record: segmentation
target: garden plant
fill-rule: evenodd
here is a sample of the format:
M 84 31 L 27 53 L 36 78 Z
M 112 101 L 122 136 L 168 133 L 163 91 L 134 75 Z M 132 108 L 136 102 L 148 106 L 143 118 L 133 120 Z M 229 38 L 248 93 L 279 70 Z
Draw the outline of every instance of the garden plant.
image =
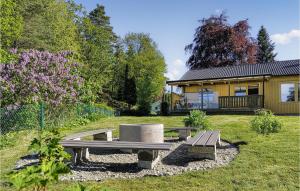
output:
M 258 133 L 266 135 L 272 133 L 277 133 L 282 128 L 282 124 L 276 116 L 269 110 L 264 109 L 260 109 L 255 112 L 255 116 L 251 121 L 251 128 L 257 132 Z
M 209 129 L 211 125 L 208 119 L 208 117 L 204 111 L 198 110 L 194 110 L 189 112 L 191 113 L 183 119 L 184 125 L 187 127 L 195 127 L 201 129 Z

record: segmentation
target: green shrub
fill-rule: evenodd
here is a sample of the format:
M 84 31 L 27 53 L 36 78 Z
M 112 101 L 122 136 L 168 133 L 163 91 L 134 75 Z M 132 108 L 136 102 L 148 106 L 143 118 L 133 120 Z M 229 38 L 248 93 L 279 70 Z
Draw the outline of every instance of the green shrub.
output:
M 78 127 L 83 126 L 89 123 L 90 121 L 89 119 L 82 117 L 78 117 L 78 118 L 71 120 L 61 126 L 62 127 L 68 129 L 70 129 Z
M 16 144 L 17 140 L 16 138 L 17 132 L 10 132 L 3 135 L 0 135 L 0 150 L 5 149 L 3 148 L 14 146 Z
M 255 112 L 256 116 L 251 120 L 251 128 L 257 132 L 258 133 L 264 134 L 275 133 L 279 131 L 282 127 L 282 124 L 277 118 L 270 110 L 260 109 Z
M 90 121 L 96 121 L 100 119 L 106 117 L 102 114 L 100 113 L 90 113 L 90 114 L 85 116 L 85 118 L 89 120 Z
M 98 108 L 102 108 L 110 111 L 114 111 L 114 109 L 106 104 L 104 103 L 94 103 L 94 106 Z
M 30 104 L 32 105 L 17 106 L 13 106 L 5 108 L 0 108 L 0 120 L 1 134 L 5 134 L 11 131 L 16 131 L 24 129 L 32 129 L 38 127 L 39 123 L 38 122 L 38 116 L 39 112 L 37 104 Z
M 183 121 L 186 127 L 195 127 L 203 129 L 209 129 L 211 125 L 210 124 L 207 117 L 206 113 L 202 111 L 198 110 L 194 110 L 189 112 L 191 113 L 183 119 Z
M 10 179 L 10 183 L 17 189 L 20 190 L 27 187 L 33 186 L 35 190 L 46 190 L 46 186 L 50 183 L 58 180 L 58 175 L 62 173 L 68 173 L 70 170 L 68 166 L 64 162 L 65 159 L 70 159 L 70 155 L 64 151 L 64 149 L 59 143 L 61 137 L 58 131 L 52 130 L 48 132 L 46 131 L 41 134 L 39 138 L 33 139 L 29 147 L 29 151 L 33 152 L 38 154 L 39 158 L 39 163 L 36 165 L 29 166 L 21 170 L 14 171 L 9 175 Z

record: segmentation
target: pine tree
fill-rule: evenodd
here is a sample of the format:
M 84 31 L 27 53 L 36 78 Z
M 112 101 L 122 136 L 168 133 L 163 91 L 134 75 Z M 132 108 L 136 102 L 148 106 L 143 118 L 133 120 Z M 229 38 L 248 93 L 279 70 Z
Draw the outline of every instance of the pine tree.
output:
M 81 45 L 82 53 L 85 59 L 85 66 L 83 70 L 84 77 L 93 95 L 100 95 L 106 93 L 110 91 L 110 85 L 114 76 L 113 71 L 114 67 L 113 63 L 115 62 L 114 47 L 117 39 L 113 31 L 109 21 L 109 17 L 105 15 L 104 7 L 97 4 L 97 7 L 88 14 L 83 20 L 80 32 L 83 40 Z M 101 98 L 96 101 L 103 101 Z
M 258 43 L 257 64 L 258 63 L 262 63 L 273 62 L 277 54 L 278 53 L 273 53 L 275 46 L 275 44 L 270 40 L 269 35 L 266 30 L 264 26 L 261 26 L 260 30 L 259 31 L 257 39 Z
M 135 79 L 133 77 L 131 78 L 128 77 L 129 69 L 128 64 L 126 64 L 125 73 L 124 87 L 124 93 L 123 93 L 125 101 L 130 105 L 135 105 L 137 101 L 136 88 Z

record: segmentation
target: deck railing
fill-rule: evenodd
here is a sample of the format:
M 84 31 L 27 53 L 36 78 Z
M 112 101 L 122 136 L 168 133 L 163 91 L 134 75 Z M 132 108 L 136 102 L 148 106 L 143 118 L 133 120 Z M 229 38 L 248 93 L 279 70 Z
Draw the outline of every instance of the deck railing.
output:
M 219 100 L 219 108 L 262 108 L 263 106 L 263 96 L 261 95 L 249 95 L 247 96 L 220 96 L 218 102 Z

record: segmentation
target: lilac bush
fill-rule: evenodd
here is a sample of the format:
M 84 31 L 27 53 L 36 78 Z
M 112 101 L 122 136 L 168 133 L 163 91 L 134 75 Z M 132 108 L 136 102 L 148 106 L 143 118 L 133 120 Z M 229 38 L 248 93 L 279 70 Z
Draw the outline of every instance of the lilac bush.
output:
M 16 55 L 17 59 L 8 63 L 0 63 L 0 94 L 2 107 L 8 105 L 13 105 L 36 103 L 42 101 L 53 106 L 57 106 L 64 103 L 68 103 L 76 101 L 78 97 L 78 92 L 83 80 L 79 75 L 78 64 L 68 59 L 71 55 L 71 52 L 51 53 L 47 51 L 30 50 L 22 52 L 18 54 L 14 49 L 12 53 Z

